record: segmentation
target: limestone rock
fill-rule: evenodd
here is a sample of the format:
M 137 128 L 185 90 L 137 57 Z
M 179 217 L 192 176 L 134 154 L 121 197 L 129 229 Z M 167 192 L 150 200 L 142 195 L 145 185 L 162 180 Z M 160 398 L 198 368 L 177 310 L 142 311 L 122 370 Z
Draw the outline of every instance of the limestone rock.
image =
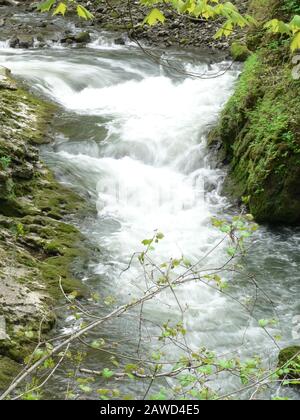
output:
M 9 337 L 6 332 L 6 321 L 4 316 L 2 314 L 0 317 L 0 342 L 1 340 L 5 340 L 9 339 Z

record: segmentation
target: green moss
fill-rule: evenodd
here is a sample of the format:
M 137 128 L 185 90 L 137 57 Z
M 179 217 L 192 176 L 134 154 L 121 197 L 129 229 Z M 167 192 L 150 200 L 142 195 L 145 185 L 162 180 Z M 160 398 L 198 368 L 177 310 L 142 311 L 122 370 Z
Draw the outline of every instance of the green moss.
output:
M 14 361 L 21 362 L 32 350 L 36 343 L 41 321 L 43 318 L 42 333 L 47 334 L 55 325 L 54 303 L 64 297 L 58 283 L 61 278 L 65 293 L 76 291 L 79 297 L 87 296 L 87 289 L 74 275 L 74 264 L 79 264 L 86 259 L 86 245 L 80 232 L 73 226 L 62 221 L 66 216 L 70 219 L 74 214 L 78 218 L 86 212 L 86 204 L 78 195 L 59 184 L 40 160 L 38 150 L 34 145 L 44 143 L 49 140 L 47 135 L 48 123 L 55 109 L 53 106 L 35 98 L 8 78 L 0 90 L 0 157 L 9 157 L 9 164 L 7 159 L 1 160 L 0 171 L 0 281 L 4 280 L 11 295 L 9 303 L 0 299 L 0 311 L 5 317 L 7 332 L 10 339 L 0 341 L 0 385 L 13 376 Z M 30 296 L 25 311 L 20 310 L 26 300 L 25 296 Z M 2 365 L 5 370 L 1 377 Z
M 6 357 L 1 357 L 0 355 L 0 389 L 1 391 L 5 390 L 10 383 L 13 377 L 17 376 L 21 369 L 21 365 L 20 365 L 14 361 Z
M 286 379 L 293 379 L 300 380 L 300 346 L 291 346 L 280 351 L 278 358 L 278 366 L 279 368 L 284 367 L 286 367 L 290 369 L 290 371 L 287 375 L 285 374 L 282 376 Z
M 251 52 L 246 45 L 242 44 L 238 42 L 233 42 L 231 46 L 231 54 L 234 60 L 243 62 L 247 60 L 247 59 L 251 54 Z
M 217 133 L 221 136 L 224 146 L 228 155 L 232 157 L 233 153 L 232 146 L 237 136 L 239 136 L 247 121 L 247 113 L 254 108 L 257 99 L 262 95 L 259 79 L 262 69 L 258 56 L 254 53 L 247 61 L 242 74 L 237 85 L 235 92 L 226 105 L 222 113 L 220 123 L 217 129 Z
M 263 22 L 267 20 L 267 19 L 271 19 L 276 13 L 281 5 L 282 1 L 283 0 L 250 0 L 249 9 L 249 13 L 254 16 L 259 22 L 261 21 Z
M 246 62 L 241 76 L 237 84 L 235 92 L 225 107 L 218 128 L 210 135 L 210 139 L 220 139 L 223 145 L 225 160 L 230 163 L 230 174 L 225 183 L 226 192 L 236 197 L 249 196 L 250 200 L 249 204 L 250 210 L 259 222 L 294 224 L 300 224 L 300 117 L 299 110 L 300 82 L 292 79 L 292 66 L 288 44 L 285 40 L 274 40 L 266 36 L 260 43 L 260 47 Z
M 46 135 L 47 127 L 56 109 L 54 105 L 45 102 L 33 96 L 23 89 L 19 88 L 15 90 L 5 89 L 1 89 L 0 104 L 2 124 L 7 129 L 0 134 L 5 137 L 14 130 L 22 130 L 22 135 L 29 143 L 40 144 L 47 142 L 48 140 Z M 28 116 L 31 120 L 29 125 L 25 123 L 28 122 Z

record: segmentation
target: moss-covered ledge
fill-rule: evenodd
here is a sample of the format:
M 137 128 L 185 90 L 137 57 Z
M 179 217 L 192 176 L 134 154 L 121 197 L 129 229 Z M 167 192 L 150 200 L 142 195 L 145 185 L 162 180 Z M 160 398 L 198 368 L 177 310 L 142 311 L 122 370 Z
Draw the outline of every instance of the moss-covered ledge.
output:
M 293 65 L 288 40 L 268 35 L 256 28 L 254 33 L 248 33 L 247 46 L 253 53 L 247 60 L 234 94 L 225 107 L 218 126 L 210 135 L 210 143 L 220 142 L 221 148 L 221 159 L 229 165 L 229 173 L 224 188 L 226 193 L 240 199 L 245 196 L 249 202 L 250 211 L 259 222 L 267 222 L 277 224 L 300 224 L 300 115 L 299 111 L 300 101 L 300 81 L 292 78 Z M 259 2 L 253 0 L 251 4 L 252 10 L 258 18 L 288 18 L 287 2 L 282 3 L 275 0 L 266 0 Z
M 82 261 L 85 257 L 85 239 L 75 227 L 65 222 L 65 216 L 78 215 L 86 211 L 86 204 L 78 195 L 59 184 L 40 159 L 38 150 L 36 146 L 49 141 L 48 126 L 55 111 L 55 107 L 34 97 L 15 83 L 7 69 L 0 68 L 0 115 L 1 119 L 0 134 L 0 389 L 3 389 L 20 368 L 23 361 L 35 344 L 39 330 L 46 334 L 55 324 L 54 306 L 62 295 L 59 286 L 60 277 L 66 292 L 76 291 L 80 296 L 87 293 L 85 287 L 72 275 L 72 264 L 76 259 Z

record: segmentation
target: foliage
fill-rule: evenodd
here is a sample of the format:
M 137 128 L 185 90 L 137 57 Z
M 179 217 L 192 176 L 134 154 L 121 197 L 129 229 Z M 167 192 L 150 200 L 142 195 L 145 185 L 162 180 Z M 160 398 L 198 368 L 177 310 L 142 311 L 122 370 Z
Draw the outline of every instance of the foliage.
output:
M 0 167 L 5 170 L 10 166 L 11 162 L 11 158 L 6 156 L 2 156 L 4 157 L 0 157 Z
M 18 393 L 13 399 L 37 400 L 45 397 L 46 385 L 62 363 L 67 372 L 63 397 L 70 400 L 85 396 L 98 396 L 99 400 L 120 399 L 135 399 L 146 382 L 144 399 L 157 400 L 177 399 L 206 400 L 229 399 L 238 395 L 252 399 L 264 389 L 280 382 L 282 386 L 298 383 L 295 378 L 299 371 L 299 363 L 295 356 L 287 357 L 274 371 L 264 367 L 262 360 L 256 356 L 242 359 L 234 351 L 231 355 L 221 356 L 204 347 L 190 349 L 186 337 L 188 333 L 184 315 L 177 293 L 178 288 L 190 282 L 200 283 L 230 297 L 226 283 L 222 278 L 223 270 L 236 271 L 251 242 L 250 237 L 258 227 L 253 221 L 252 215 L 241 215 L 228 219 L 213 218 L 212 223 L 220 232 L 225 242 L 228 259 L 227 263 L 219 269 L 205 269 L 197 262 L 192 263 L 184 256 L 178 260 L 172 259 L 159 264 L 154 258 L 152 252 L 165 237 L 161 232 L 155 232 L 153 237 L 142 241 L 145 250 L 133 255 L 130 265 L 136 260 L 145 276 L 147 288 L 142 294 L 123 306 L 117 308 L 115 300 L 97 296 L 97 301 L 102 300 L 104 305 L 112 307 L 111 312 L 101 317 L 96 317 L 97 309 L 91 312 L 91 305 L 87 308 L 76 298 L 76 294 L 66 295 L 62 288 L 75 328 L 73 332 L 65 337 L 52 338 L 50 343 L 39 340 L 33 353 L 25 361 L 26 367 L 9 389 L 2 395 L 1 399 L 8 397 L 18 385 Z M 147 340 L 151 339 L 150 352 L 138 348 L 132 356 L 119 354 L 117 344 L 96 336 L 98 332 L 95 327 L 120 316 L 140 306 L 140 343 L 147 335 Z M 175 295 L 183 320 L 170 319 L 159 325 L 150 338 L 147 322 L 143 315 L 144 303 L 168 289 Z M 100 371 L 84 368 L 87 355 L 86 351 L 72 345 L 78 338 L 84 347 L 99 353 L 99 360 L 105 360 Z M 214 390 L 213 384 L 218 378 L 232 378 L 236 381 L 236 388 L 223 395 Z M 277 323 L 275 319 L 266 320 L 262 319 L 256 322 L 274 342 L 275 340 L 267 329 Z M 136 395 L 124 394 L 123 381 L 129 382 L 131 389 L 136 390 Z M 179 349 L 178 355 L 169 360 L 170 346 Z M 23 333 L 34 342 L 36 334 L 29 329 Z M 31 380 L 26 381 L 22 391 L 19 385 L 30 375 Z M 283 399 L 278 394 L 273 399 Z M 103 359 L 103 353 L 111 357 Z M 143 338 L 144 327 L 147 332 Z
M 89 11 L 82 5 L 78 2 L 71 0 L 67 0 L 64 2 L 60 2 L 56 0 L 47 0 L 44 2 L 40 3 L 37 5 L 37 9 L 42 12 L 47 12 L 52 11 L 53 16 L 54 15 L 58 15 L 60 14 L 64 16 L 69 8 L 71 10 L 75 9 L 79 17 L 88 20 L 93 18 L 93 14 Z
M 281 8 L 282 11 L 287 13 L 288 14 L 300 14 L 300 4 L 298 0 L 284 0 L 282 5 Z
M 210 137 L 221 140 L 224 147 L 223 151 L 231 164 L 231 176 L 226 181 L 226 190 L 230 195 L 240 197 L 244 195 L 250 196 L 249 204 L 250 210 L 257 220 L 261 222 L 285 223 L 294 224 L 299 220 L 299 211 L 300 207 L 297 192 L 299 184 L 300 151 L 299 134 L 299 100 L 300 86 L 299 81 L 294 78 L 292 72 L 292 65 L 287 43 L 283 40 L 276 41 L 273 37 L 266 36 L 261 41 L 260 48 L 247 60 L 242 74 L 238 81 L 235 93 L 229 100 L 222 113 L 219 125 L 215 133 Z
M 163 24 L 166 18 L 163 12 L 159 7 L 163 4 L 173 8 L 177 14 L 185 14 L 195 19 L 213 19 L 220 18 L 224 21 L 221 26 L 215 34 L 216 39 L 232 35 L 235 29 L 256 25 L 257 23 L 253 16 L 246 14 L 241 14 L 236 6 L 228 1 L 212 0 L 139 0 L 141 5 L 151 9 L 143 21 L 142 25 L 146 24 L 152 26 L 158 23 Z M 275 34 L 285 35 L 291 39 L 291 49 L 293 52 L 300 48 L 300 15 L 296 14 L 289 23 L 276 19 L 266 22 L 264 27 L 269 32 Z M 47 12 L 51 11 L 54 16 L 60 14 L 64 16 L 68 10 L 75 10 L 79 17 L 87 20 L 93 18 L 93 14 L 78 1 L 70 0 L 61 1 L 55 0 L 47 0 L 41 3 L 36 7 L 42 12 Z M 298 3 L 293 0 L 287 0 L 283 7 L 284 10 L 292 10 L 298 13 L 299 11 Z
M 286 23 L 278 19 L 274 19 L 266 23 L 264 27 L 266 28 L 268 32 L 275 34 L 286 35 L 291 38 L 291 48 L 292 52 L 296 51 L 296 50 L 300 49 L 300 15 L 295 15 L 289 23 Z

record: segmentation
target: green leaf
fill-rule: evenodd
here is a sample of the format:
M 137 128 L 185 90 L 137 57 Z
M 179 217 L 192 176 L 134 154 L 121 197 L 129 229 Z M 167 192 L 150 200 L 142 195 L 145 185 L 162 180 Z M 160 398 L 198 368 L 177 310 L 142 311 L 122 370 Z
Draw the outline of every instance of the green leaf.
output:
M 57 15 L 60 14 L 64 16 L 67 10 L 67 8 L 66 4 L 61 2 L 56 8 L 53 13 L 53 15 Z
M 227 253 L 230 257 L 234 257 L 236 253 L 236 248 L 232 247 L 228 247 L 230 248 L 227 248 Z
M 154 239 L 145 239 L 141 242 L 144 246 L 148 246 L 152 244 L 153 240 Z
M 92 392 L 92 388 L 91 387 L 87 385 L 82 384 L 78 386 L 80 387 L 79 388 L 85 393 L 90 393 Z
M 106 379 L 107 379 L 111 378 L 114 374 L 110 369 L 106 368 L 104 368 L 102 372 L 102 376 Z
M 46 1 L 41 3 L 37 5 L 37 10 L 42 11 L 40 12 L 45 12 L 50 11 L 53 6 L 56 2 L 56 0 L 46 0 Z
M 291 48 L 292 52 L 294 52 L 299 49 L 300 49 L 300 31 L 298 32 L 297 32 L 295 36 L 293 38 L 291 44 Z
M 290 27 L 289 25 L 284 23 L 284 22 L 277 19 L 272 19 L 272 20 L 268 22 L 263 26 L 271 33 L 290 34 Z
M 269 323 L 269 321 L 264 319 L 260 319 L 258 323 L 260 327 L 265 328 Z
M 30 339 L 34 337 L 34 332 L 30 330 L 25 332 L 25 336 Z
M 146 17 L 143 22 L 143 24 L 148 24 L 151 26 L 152 26 L 158 23 L 158 22 L 163 23 L 165 22 L 165 17 L 161 11 L 156 8 L 155 8 L 151 10 L 151 11 Z
M 80 5 L 78 5 L 77 8 L 77 12 L 78 16 L 86 20 L 89 20 L 93 18 L 94 17 L 92 13 L 90 12 L 84 7 Z
M 298 32 L 300 29 L 300 17 L 299 15 L 295 15 L 289 25 L 293 33 Z
M 75 300 L 78 295 L 78 291 L 73 291 L 69 294 L 67 295 L 69 296 L 67 296 L 69 300 Z
M 95 349 L 99 349 L 103 347 L 105 345 L 105 341 L 102 339 L 98 339 L 100 340 L 95 340 L 91 343 L 91 347 Z
M 230 233 L 231 231 L 231 226 L 226 224 L 224 224 L 220 229 L 221 232 L 226 233 Z
M 162 240 L 164 238 L 164 234 L 160 232 L 158 232 L 156 236 L 156 237 L 158 240 Z

